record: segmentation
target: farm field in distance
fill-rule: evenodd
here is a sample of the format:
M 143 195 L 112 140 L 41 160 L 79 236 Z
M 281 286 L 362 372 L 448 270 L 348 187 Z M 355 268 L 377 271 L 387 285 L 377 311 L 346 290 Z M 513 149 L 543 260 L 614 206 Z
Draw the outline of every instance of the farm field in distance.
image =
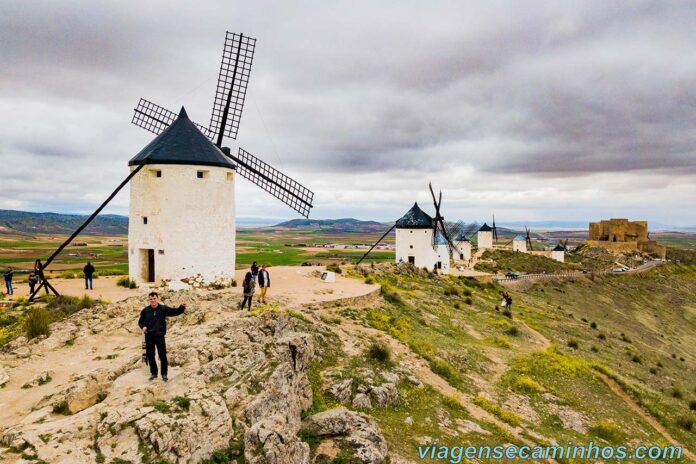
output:
M 253 261 L 269 265 L 300 265 L 304 262 L 323 263 L 357 261 L 365 252 L 367 248 L 324 248 L 326 244 L 370 246 L 382 235 L 383 231 L 341 231 L 319 228 L 297 228 L 267 227 L 263 228 L 241 228 L 237 230 L 237 268 L 249 267 Z M 107 235 L 80 235 L 53 261 L 48 272 L 49 277 L 81 277 L 81 271 L 86 261 L 91 261 L 97 269 L 97 275 L 124 275 L 128 273 L 127 234 Z M 11 267 L 16 271 L 15 281 L 24 281 L 35 260 L 44 260 L 66 239 L 68 235 L 43 233 L 29 234 L 4 229 L 0 235 L 0 268 Z M 657 232 L 650 235 L 663 244 L 683 248 L 696 248 L 696 233 L 678 232 Z M 388 262 L 395 259 L 393 234 L 384 239 L 382 243 L 393 247 L 385 250 L 375 249 L 367 258 L 366 262 Z M 557 231 L 550 234 L 556 239 L 563 237 L 563 233 Z M 565 236 L 577 239 L 571 231 Z
M 346 245 L 371 245 L 383 234 L 378 232 L 335 232 L 327 233 L 320 230 L 260 228 L 237 229 L 237 268 L 247 267 L 254 261 L 271 265 L 300 265 L 305 261 L 328 263 L 359 259 L 367 249 L 343 249 L 323 248 L 324 244 L 335 243 Z M 118 235 L 79 235 L 51 264 L 47 272 L 48 277 L 81 277 L 81 271 L 88 260 L 98 269 L 96 275 L 107 275 L 128 274 L 127 235 Z M 59 234 L 34 234 L 16 233 L 9 231 L 0 235 L 0 268 L 12 267 L 16 271 L 15 281 L 24 281 L 36 258 L 44 261 L 68 236 Z M 373 263 L 394 260 L 394 250 L 374 250 L 367 259 Z M 383 243 L 394 244 L 393 237 L 387 237 Z M 72 246 L 75 244 L 87 244 L 83 246 Z

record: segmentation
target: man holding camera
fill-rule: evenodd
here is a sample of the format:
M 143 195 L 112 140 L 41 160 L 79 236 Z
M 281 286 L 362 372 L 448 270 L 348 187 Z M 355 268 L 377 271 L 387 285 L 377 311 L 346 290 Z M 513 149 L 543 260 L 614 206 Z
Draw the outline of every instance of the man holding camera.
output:
M 167 359 L 165 338 L 166 332 L 166 317 L 178 316 L 184 312 L 186 308 L 186 303 L 182 304 L 177 308 L 173 308 L 160 304 L 158 293 L 153 291 L 148 294 L 149 305 L 142 310 L 139 319 L 138 324 L 145 336 L 146 354 L 151 373 L 150 382 L 158 377 L 158 369 L 155 358 L 155 347 L 160 360 L 162 380 L 168 381 L 168 363 Z

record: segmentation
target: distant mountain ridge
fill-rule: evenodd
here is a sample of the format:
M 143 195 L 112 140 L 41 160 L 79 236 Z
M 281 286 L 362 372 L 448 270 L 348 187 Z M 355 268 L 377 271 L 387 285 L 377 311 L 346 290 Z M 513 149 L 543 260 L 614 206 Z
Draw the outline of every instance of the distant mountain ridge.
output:
M 389 225 L 375 221 L 364 221 L 352 218 L 342 218 L 340 219 L 295 219 L 283 222 L 269 227 L 272 228 L 295 229 L 319 230 L 329 233 L 354 232 L 367 232 L 384 231 Z
M 39 213 L 0 209 L 0 232 L 40 233 L 69 234 L 75 230 L 87 219 L 88 215 L 64 214 L 45 212 Z M 92 235 L 115 235 L 128 234 L 128 217 L 110 214 L 98 215 L 94 220 L 82 233 Z

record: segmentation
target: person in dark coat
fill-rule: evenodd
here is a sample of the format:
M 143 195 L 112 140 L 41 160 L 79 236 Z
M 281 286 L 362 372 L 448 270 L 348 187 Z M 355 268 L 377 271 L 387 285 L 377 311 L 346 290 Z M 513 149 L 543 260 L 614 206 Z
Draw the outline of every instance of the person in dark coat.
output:
M 149 305 L 142 310 L 139 319 L 138 324 L 145 335 L 146 351 L 147 359 L 151 374 L 150 381 L 156 379 L 158 375 L 155 357 L 155 347 L 160 360 L 162 380 L 168 381 L 168 364 L 165 339 L 166 331 L 166 318 L 180 315 L 186 310 L 186 304 L 181 304 L 177 309 L 160 304 L 159 300 L 159 296 L 157 292 L 152 292 L 148 295 Z
M 28 282 L 30 289 L 30 295 L 34 293 L 36 284 L 38 281 L 38 276 L 33 272 L 31 272 L 28 277 Z
M 3 273 L 4 281 L 6 286 L 7 294 L 9 295 L 13 295 L 13 290 L 12 281 L 14 272 L 11 268 L 7 268 L 7 270 Z
M 248 301 L 248 309 L 250 312 L 251 308 L 252 298 L 254 293 L 255 287 L 255 283 L 252 276 L 252 272 L 247 272 L 244 279 L 243 284 L 243 292 L 244 298 L 240 306 L 240 309 L 243 309 L 245 305 Z
M 262 265 L 261 269 L 258 276 L 258 281 L 260 289 L 259 303 L 266 303 L 266 295 L 267 291 L 270 286 L 270 276 L 268 271 L 265 265 Z
M 83 272 L 85 277 L 85 289 L 89 289 L 92 290 L 93 276 L 95 269 L 91 262 L 88 262 L 86 266 L 83 268 Z
M 252 264 L 251 269 L 252 278 L 255 283 L 259 272 L 259 268 L 256 261 L 255 260 Z

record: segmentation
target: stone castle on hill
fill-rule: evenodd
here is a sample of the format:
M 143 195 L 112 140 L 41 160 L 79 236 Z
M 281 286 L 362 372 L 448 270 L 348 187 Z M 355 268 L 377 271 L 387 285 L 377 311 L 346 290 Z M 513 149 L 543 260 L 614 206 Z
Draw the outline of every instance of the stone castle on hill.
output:
M 637 250 L 655 255 L 665 260 L 666 255 L 666 247 L 649 238 L 647 221 L 630 221 L 627 219 L 620 219 L 612 218 L 612 219 L 589 223 L 589 244 L 593 246 L 602 247 L 613 251 L 626 252 Z

